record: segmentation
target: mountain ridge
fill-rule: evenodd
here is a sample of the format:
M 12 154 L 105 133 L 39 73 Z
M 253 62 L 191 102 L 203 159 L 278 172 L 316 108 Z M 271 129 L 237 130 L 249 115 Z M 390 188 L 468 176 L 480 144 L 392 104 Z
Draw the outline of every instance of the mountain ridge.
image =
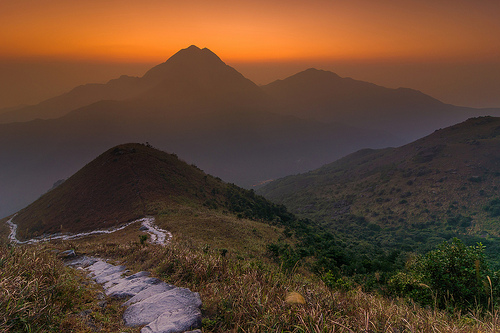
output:
M 404 106 L 398 111 L 398 117 L 384 110 L 353 118 L 346 113 L 346 121 L 327 121 L 314 118 L 314 103 L 296 103 L 289 108 L 229 66 L 209 50 L 192 46 L 177 53 L 145 77 L 159 75 L 159 81 L 123 76 L 104 85 L 89 85 L 76 89 L 73 93 L 107 87 L 99 94 L 90 94 L 92 102 L 86 97 L 64 111 L 64 116 L 52 119 L 0 124 L 0 149 L 2 156 L 0 167 L 0 216 L 9 214 L 21 208 L 51 187 L 57 179 L 66 178 L 106 148 L 125 142 L 150 142 L 161 149 L 177 152 L 183 159 L 191 161 L 210 173 L 247 188 L 268 179 L 274 179 L 290 174 L 307 171 L 361 148 L 379 148 L 404 144 L 410 136 L 434 131 L 435 127 L 452 121 L 445 111 L 425 110 L 420 114 L 418 110 L 407 120 Z M 333 95 L 332 91 L 318 83 L 305 85 L 312 91 L 323 89 L 327 97 Z M 308 75 L 319 74 L 345 80 L 332 73 L 309 69 Z M 69 93 L 61 107 L 73 103 Z M 111 96 L 112 86 L 121 97 Z M 385 129 L 373 129 L 378 121 Z M 302 94 L 294 93 L 291 102 Z M 318 109 L 324 110 L 319 99 Z M 352 101 L 358 103 L 355 94 Z M 52 111 L 63 110 L 49 107 Z M 401 135 L 393 134 L 396 129 Z M 185 64 L 173 66 L 178 62 Z
M 252 103 L 252 99 L 265 99 L 265 96 L 255 84 L 231 67 L 227 65 L 214 53 L 207 48 L 201 49 L 193 45 L 177 52 L 166 61 L 150 69 L 141 77 L 135 77 L 123 75 L 104 84 L 93 83 L 77 86 L 67 93 L 48 99 L 36 105 L 27 106 L 0 114 L 0 123 L 20 122 L 38 119 L 54 119 L 65 115 L 79 108 L 104 100 L 130 101 L 134 100 L 154 106 L 163 106 L 173 104 L 177 107 L 188 102 L 201 93 L 206 94 L 190 108 L 191 110 L 203 103 L 208 103 L 210 98 L 221 88 L 225 91 L 221 96 L 234 94 L 233 100 L 244 98 L 246 103 Z M 244 91 L 249 89 L 254 91 L 249 94 Z M 218 106 L 223 106 L 223 100 Z
M 404 137 L 408 142 L 429 134 L 437 128 L 448 126 L 474 116 L 484 115 L 483 112 L 500 115 L 500 109 L 493 109 L 483 110 L 461 107 L 445 104 L 438 100 L 417 90 L 406 88 L 391 89 L 371 83 L 347 78 L 343 78 L 332 72 L 311 68 L 281 80 L 277 80 L 261 88 L 283 106 L 279 112 L 303 118 L 305 117 L 325 122 L 336 122 L 359 126 L 365 128 L 375 128 L 387 131 L 400 137 Z
M 498 195 L 497 190 L 500 185 L 500 118 L 486 117 L 479 117 L 439 130 L 428 136 L 398 148 L 389 148 L 376 150 L 364 149 L 305 174 L 290 176 L 270 183 L 257 191 L 270 199 L 286 205 L 294 213 L 331 224 L 346 214 L 363 215 L 367 222 L 377 224 L 383 228 L 392 228 L 404 225 L 411 228 L 430 227 L 437 225 L 449 226 L 460 233 L 480 235 L 486 233 L 496 237 L 500 236 L 500 230 L 483 209 Z M 463 222 L 464 228 L 454 224 L 457 218 Z

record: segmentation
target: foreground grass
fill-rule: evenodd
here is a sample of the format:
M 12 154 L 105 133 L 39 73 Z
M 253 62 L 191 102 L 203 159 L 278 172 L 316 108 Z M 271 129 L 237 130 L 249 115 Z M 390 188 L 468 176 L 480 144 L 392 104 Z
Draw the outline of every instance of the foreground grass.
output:
M 127 266 L 133 271 L 146 270 L 167 282 L 199 292 L 203 302 L 203 332 L 498 332 L 498 312 L 482 314 L 478 312 L 449 314 L 445 312 L 422 308 L 405 299 L 389 299 L 378 295 L 365 293 L 358 289 L 346 291 L 328 289 L 320 279 L 305 272 L 284 272 L 280 267 L 261 258 L 244 258 L 236 253 L 176 238 L 169 246 L 141 245 L 138 241 L 115 238 L 102 239 L 89 238 L 70 242 L 61 242 L 32 246 L 12 246 L 0 245 L 0 332 L 139 332 L 138 328 L 134 329 L 123 327 L 121 302 L 108 299 L 105 307 L 98 306 L 97 294 L 102 291 L 100 287 L 90 282 L 79 271 L 65 267 L 61 259 L 57 258 L 56 252 L 71 248 L 76 249 L 76 253 L 110 258 Z M 296 292 L 304 297 L 305 302 L 286 302 L 290 292 Z
M 458 313 L 451 315 L 440 311 L 422 308 L 406 300 L 401 299 L 391 300 L 382 296 L 365 293 L 358 289 L 347 291 L 334 291 L 325 286 L 323 282 L 315 277 L 299 273 L 285 273 L 279 266 L 256 259 L 246 259 L 230 252 L 226 253 L 218 249 L 212 249 L 207 246 L 200 247 L 178 239 L 166 247 L 147 245 L 141 245 L 137 242 L 122 244 L 110 242 L 98 244 L 90 242 L 68 243 L 60 245 L 76 247 L 78 252 L 114 259 L 134 270 L 148 270 L 167 282 L 199 292 L 203 302 L 203 332 L 497 332 L 498 314 Z M 305 304 L 290 304 L 285 300 L 290 292 L 297 292 L 305 297 Z
M 110 300 L 106 301 L 106 307 L 99 306 L 97 295 L 101 290 L 99 286 L 93 283 L 77 270 L 66 267 L 62 261 L 48 245 L 20 246 L 13 247 L 3 244 L 0 247 L 0 332 L 116 332 L 120 331 L 133 332 L 138 330 L 124 330 L 121 323 L 123 310 L 120 306 L 120 302 Z

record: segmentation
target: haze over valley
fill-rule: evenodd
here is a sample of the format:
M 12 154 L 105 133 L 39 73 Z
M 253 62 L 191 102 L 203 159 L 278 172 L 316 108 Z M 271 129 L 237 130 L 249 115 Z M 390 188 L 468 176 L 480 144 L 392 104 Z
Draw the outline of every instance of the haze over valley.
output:
M 447 126 L 474 116 L 499 113 L 497 109 L 486 110 L 456 107 L 442 103 L 417 91 L 409 89 L 390 89 L 364 82 L 342 78 L 331 72 L 313 69 L 306 70 L 284 80 L 279 80 L 265 86 L 258 86 L 227 65 L 209 49 L 191 46 L 178 52 L 165 62 L 152 68 L 142 77 L 121 76 L 104 84 L 87 84 L 33 106 L 28 106 L 0 115 L 2 162 L 1 169 L 2 215 L 13 213 L 52 187 L 57 180 L 66 178 L 104 149 L 125 142 L 148 142 L 157 147 L 177 154 L 185 160 L 222 179 L 248 188 L 263 181 L 310 170 L 362 148 L 378 148 L 401 145 L 431 132 L 437 128 Z

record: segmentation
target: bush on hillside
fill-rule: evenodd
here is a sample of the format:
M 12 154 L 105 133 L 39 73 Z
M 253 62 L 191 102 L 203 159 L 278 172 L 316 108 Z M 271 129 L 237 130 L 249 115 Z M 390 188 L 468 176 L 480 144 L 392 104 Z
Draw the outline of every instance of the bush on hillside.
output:
M 496 198 L 496 199 L 491 200 L 483 209 L 487 212 L 490 217 L 496 217 L 500 216 L 500 198 Z
M 451 241 L 442 243 L 437 249 L 424 255 L 417 256 L 409 260 L 405 270 L 398 273 L 388 282 L 393 292 L 400 296 L 407 296 L 424 305 L 436 306 L 440 308 L 449 308 L 470 309 L 480 305 L 488 308 L 491 292 L 488 277 L 492 275 L 486 262 L 483 245 L 479 243 L 475 246 L 466 246 L 459 239 L 455 238 Z

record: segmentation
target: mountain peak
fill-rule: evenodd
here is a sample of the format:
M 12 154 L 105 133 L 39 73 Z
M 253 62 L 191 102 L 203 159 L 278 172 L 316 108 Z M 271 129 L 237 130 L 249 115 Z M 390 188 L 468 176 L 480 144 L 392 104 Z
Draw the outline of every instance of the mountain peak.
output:
M 318 78 L 322 77 L 327 78 L 340 78 L 340 76 L 333 72 L 325 70 L 322 70 L 314 68 L 310 68 L 298 73 L 291 77 L 303 77 Z
M 230 105 L 247 105 L 259 103 L 265 98 L 264 94 L 254 83 L 247 79 L 233 68 L 225 64 L 217 55 L 207 48 L 201 49 L 194 45 L 181 50 L 176 53 L 165 62 L 154 67 L 144 75 L 143 80 L 151 88 L 143 94 L 141 98 L 157 104 L 174 103 L 181 105 L 190 105 L 189 109 L 196 105 L 193 109 L 200 110 L 217 105 L 217 108 L 226 108 Z
M 169 58 L 167 61 L 152 68 L 142 77 L 147 80 L 161 81 L 162 80 L 174 71 L 185 69 L 196 70 L 210 67 L 221 68 L 227 66 L 217 55 L 207 48 L 201 49 L 195 45 L 192 45 L 187 48 L 182 49 Z

